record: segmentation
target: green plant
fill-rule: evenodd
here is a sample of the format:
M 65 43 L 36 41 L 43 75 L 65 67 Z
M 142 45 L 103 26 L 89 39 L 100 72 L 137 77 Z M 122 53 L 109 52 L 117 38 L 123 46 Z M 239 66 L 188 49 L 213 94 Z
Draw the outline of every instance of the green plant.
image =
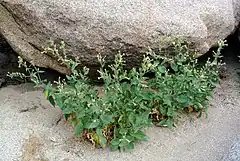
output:
M 218 73 L 217 69 L 219 65 L 220 51 L 225 44 L 223 41 L 219 42 L 219 50 L 214 55 L 214 60 L 208 60 L 204 66 L 197 66 L 197 59 L 193 58 L 196 53 L 189 49 L 185 42 L 178 40 L 171 44 L 173 50 L 168 57 L 150 50 L 144 58 L 140 67 L 132 69 L 128 71 L 124 69 L 125 63 L 121 54 L 117 54 L 112 65 L 106 66 L 105 59 L 100 56 L 98 58 L 101 68 L 99 69 L 100 79 L 104 81 L 103 91 L 104 95 L 100 96 L 96 87 L 90 84 L 87 76 L 89 69 L 85 67 L 77 71 L 77 66 L 81 63 L 77 60 L 67 59 L 64 43 L 62 42 L 59 47 L 52 42 L 49 47 L 45 49 L 44 54 L 50 54 L 57 57 L 60 62 L 71 70 L 71 73 L 67 74 L 65 79 L 54 82 L 56 87 L 40 78 L 41 71 L 32 64 L 29 68 L 26 63 L 20 58 L 19 65 L 25 68 L 29 75 L 14 73 L 9 74 L 10 77 L 19 77 L 24 79 L 28 78 L 35 83 L 36 87 L 44 88 L 44 94 L 53 106 L 57 105 L 62 110 L 64 115 L 67 120 L 71 120 L 72 125 L 76 128 L 76 135 L 84 137 L 92 142 L 96 146 L 100 146 L 104 148 L 109 145 L 112 150 L 119 150 L 124 151 L 133 149 L 136 142 L 140 141 L 144 141 L 149 138 L 144 134 L 143 129 L 154 124 L 159 125 L 166 125 L 171 128 L 173 126 L 174 120 L 179 111 L 190 107 L 195 111 L 201 113 L 207 109 L 207 102 L 213 89 L 219 81 Z M 145 76 L 150 72 L 155 73 L 155 77 L 151 79 Z
M 27 62 L 25 62 L 19 55 L 18 57 L 18 62 L 19 66 L 17 67 L 22 68 L 22 66 L 25 70 L 25 73 L 18 72 L 12 73 L 8 73 L 7 76 L 11 78 L 19 79 L 20 81 L 23 80 L 26 82 L 26 81 L 30 80 L 34 83 L 36 88 L 42 88 L 46 87 L 44 85 L 47 81 L 46 79 L 42 80 L 40 75 L 45 72 L 40 70 L 40 69 L 33 65 L 32 64 L 28 65 Z
M 165 119 L 159 122 L 158 125 L 166 125 L 171 128 L 178 111 L 184 110 L 186 108 L 191 111 L 198 111 L 200 117 L 203 111 L 207 112 L 208 101 L 211 95 L 213 90 L 219 82 L 219 77 L 218 68 L 223 64 L 217 59 L 221 58 L 221 49 L 226 45 L 224 41 L 219 41 L 219 47 L 217 51 L 213 53 L 213 60 L 208 59 L 204 65 L 199 67 L 198 64 L 198 60 L 195 56 L 199 54 L 190 50 L 186 43 L 180 40 L 178 40 L 172 44 L 174 49 L 171 56 L 167 57 L 157 55 L 152 51 L 148 53 L 154 58 L 152 59 L 154 63 L 159 62 L 157 66 L 154 71 L 155 73 L 155 79 L 149 80 L 150 87 L 155 90 L 152 97 L 158 109 Z

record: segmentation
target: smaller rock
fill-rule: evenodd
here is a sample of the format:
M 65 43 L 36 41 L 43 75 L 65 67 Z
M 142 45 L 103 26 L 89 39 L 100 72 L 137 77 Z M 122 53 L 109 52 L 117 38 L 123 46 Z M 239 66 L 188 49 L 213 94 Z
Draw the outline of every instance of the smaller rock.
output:
M 223 161 L 240 161 L 240 139 L 236 140 L 238 141 L 235 141 L 229 150 L 228 154 L 224 157 Z

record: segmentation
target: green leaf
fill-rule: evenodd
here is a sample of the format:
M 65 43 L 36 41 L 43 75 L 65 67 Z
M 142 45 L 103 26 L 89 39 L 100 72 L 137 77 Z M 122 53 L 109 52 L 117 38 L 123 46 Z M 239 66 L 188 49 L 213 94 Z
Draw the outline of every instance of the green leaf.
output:
M 146 111 L 144 112 L 143 112 L 141 116 L 142 120 L 148 120 L 149 118 L 150 111 Z
M 67 80 L 69 80 L 69 81 L 73 79 L 71 76 L 67 75 L 66 76 Z
M 83 110 L 79 111 L 76 113 L 77 118 L 80 119 L 84 117 L 85 115 L 85 111 Z
M 172 118 L 168 118 L 166 122 L 166 124 L 171 130 L 173 127 L 173 119 Z
M 49 96 L 48 99 L 50 103 L 54 106 L 55 106 L 55 102 L 53 96 Z
M 118 120 L 119 125 L 124 117 L 122 114 L 118 119 Z
M 99 138 L 100 143 L 101 147 L 105 148 L 106 146 L 107 140 L 102 133 L 102 129 L 101 128 L 97 128 L 96 132 Z
M 134 125 L 136 121 L 136 115 L 135 117 L 134 113 L 130 113 L 128 117 L 129 121 L 132 125 Z
M 114 145 L 110 144 L 110 149 L 111 151 L 115 151 L 119 149 L 119 146 L 118 145 Z
M 132 136 L 136 138 L 137 140 L 146 141 L 150 138 L 149 137 L 145 135 L 142 131 L 139 131 L 136 133 L 129 134 Z
M 97 127 L 100 123 L 101 122 L 97 119 L 93 120 L 90 122 L 86 122 L 88 123 L 84 124 L 84 127 L 87 129 L 92 129 Z
M 103 124 L 106 125 L 112 122 L 113 122 L 113 116 L 111 115 L 101 115 L 100 117 Z
M 219 82 L 217 81 L 210 80 L 212 81 L 210 81 L 211 85 L 215 86 L 213 87 L 218 87 L 219 86 Z
M 119 133 L 125 135 L 127 133 L 127 129 L 123 129 L 123 128 L 119 130 Z
M 49 92 L 48 88 L 47 90 L 46 88 L 44 91 L 44 97 L 47 98 L 48 98 Z
M 183 65 L 182 62 L 177 62 L 177 65 L 182 66 Z
M 76 69 L 75 71 L 76 67 L 80 64 L 75 62 L 74 62 L 71 67 L 71 71 L 74 72 L 76 72 Z
M 167 106 L 172 106 L 172 96 L 170 95 L 165 95 L 164 98 L 163 102 L 164 100 L 164 104 L 169 105 Z
M 171 63 L 170 64 L 171 68 L 176 72 L 178 71 L 178 65 L 173 62 Z
M 161 120 L 157 125 L 158 126 L 167 126 L 167 122 L 166 124 L 167 120 L 168 119 L 163 119 L 165 120 Z
M 63 109 L 63 103 L 62 98 L 60 98 L 56 97 L 56 94 L 55 97 L 55 102 L 60 109 Z
M 71 115 L 69 114 L 64 114 L 64 118 L 67 120 Z
M 120 140 L 115 138 L 116 139 L 111 140 L 110 144 L 111 142 L 111 145 L 116 146 L 118 146 L 120 144 Z
M 44 95 L 46 99 L 47 97 L 48 99 L 49 95 L 51 95 L 51 83 L 49 81 L 44 90 Z
M 135 123 L 133 124 L 135 128 L 137 126 L 138 128 L 140 124 L 141 125 L 143 121 L 144 120 L 140 117 L 142 116 L 137 115 Z
M 129 151 L 134 149 L 134 144 L 135 143 L 131 142 L 126 146 L 126 150 L 128 150 Z
M 167 111 L 167 116 L 171 116 L 172 117 L 174 113 L 174 107 L 169 107 Z
M 181 105 L 183 106 L 178 108 L 189 107 L 193 105 L 193 103 L 191 102 L 186 102 Z
M 188 102 L 188 98 L 184 95 L 181 95 L 177 97 L 177 100 L 178 102 L 183 104 Z
M 75 118 L 74 117 L 71 121 L 73 127 L 75 127 L 77 124 L 77 119 Z
M 83 131 L 83 127 L 84 129 L 82 121 L 79 121 L 76 127 L 76 134 L 77 136 L 81 136 Z
M 129 143 L 130 142 L 126 139 L 122 139 L 119 145 L 119 147 L 126 147 Z
M 159 108 L 162 115 L 165 116 L 167 115 L 167 110 L 166 106 L 162 106 Z
M 159 66 L 158 69 L 159 72 L 162 73 L 166 73 L 166 67 L 164 66 Z
M 147 101 L 151 101 L 152 100 L 152 96 L 151 92 L 142 92 L 142 95 L 141 95 L 143 99 Z
M 71 114 L 75 111 L 70 107 L 66 107 L 62 109 L 63 114 L 67 115 L 65 114 Z
M 135 140 L 135 138 L 133 136 L 129 135 L 127 135 L 126 138 L 131 142 Z

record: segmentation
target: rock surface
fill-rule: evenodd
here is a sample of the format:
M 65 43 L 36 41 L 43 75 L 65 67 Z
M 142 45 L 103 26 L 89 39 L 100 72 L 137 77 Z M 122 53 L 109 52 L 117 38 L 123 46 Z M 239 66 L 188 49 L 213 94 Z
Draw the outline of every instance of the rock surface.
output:
M 42 46 L 45 46 L 50 37 L 58 41 L 63 40 L 67 43 L 67 49 L 71 49 L 70 55 L 80 58 L 85 65 L 90 65 L 92 69 L 97 66 L 97 61 L 96 57 L 98 53 L 108 56 L 108 60 L 112 60 L 114 54 L 116 54 L 119 50 L 126 53 L 128 66 L 136 65 L 141 60 L 140 58 L 148 46 L 154 48 L 158 46 L 159 39 L 162 35 L 181 36 L 194 43 L 201 53 L 204 53 L 220 39 L 224 39 L 234 31 L 240 19 L 240 0 L 200 0 L 196 1 L 182 0 L 130 0 L 110 0 L 92 0 L 88 1 L 76 0 L 40 0 L 0 0 L 0 32 L 7 40 L 15 51 L 26 59 L 41 67 L 51 68 L 64 73 L 66 69 L 60 66 L 55 59 L 48 55 L 41 54 Z
M 233 144 L 229 150 L 229 152 L 223 160 L 224 161 L 240 161 L 240 139 L 238 140 L 236 140 Z

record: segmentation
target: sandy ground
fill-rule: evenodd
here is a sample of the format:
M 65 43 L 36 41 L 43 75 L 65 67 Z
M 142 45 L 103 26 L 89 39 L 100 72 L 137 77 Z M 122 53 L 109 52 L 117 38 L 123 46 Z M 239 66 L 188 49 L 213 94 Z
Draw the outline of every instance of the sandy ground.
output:
M 42 93 L 33 89 L 31 85 L 25 84 L 18 86 L 10 86 L 0 89 L 0 161 L 107 161 L 199 161 L 221 161 L 224 156 L 227 152 L 232 142 L 240 137 L 240 105 L 239 82 L 240 78 L 237 73 L 238 64 L 232 63 L 228 67 L 227 78 L 223 79 L 220 85 L 214 92 L 214 99 L 210 102 L 209 117 L 207 118 L 203 117 L 197 120 L 194 116 L 186 116 L 182 115 L 177 123 L 178 127 L 172 130 L 165 128 L 148 128 L 146 131 L 150 138 L 148 142 L 139 143 L 133 151 L 129 153 L 110 152 L 108 149 L 106 150 L 97 149 L 93 150 L 89 144 L 84 142 L 74 136 L 74 131 L 68 123 L 61 119 L 62 114 L 59 109 L 52 107 L 43 97 Z

